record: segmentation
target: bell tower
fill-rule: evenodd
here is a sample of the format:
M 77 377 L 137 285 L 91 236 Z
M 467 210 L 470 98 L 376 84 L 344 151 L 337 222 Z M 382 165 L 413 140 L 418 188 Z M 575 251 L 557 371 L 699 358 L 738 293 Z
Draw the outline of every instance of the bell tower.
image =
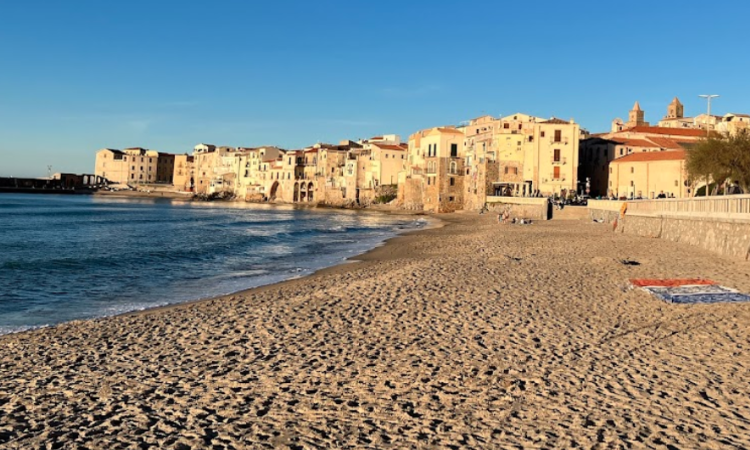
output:
M 629 120 L 626 127 L 644 126 L 648 126 L 644 119 L 646 113 L 641 109 L 638 101 L 636 101 L 632 109 L 629 113 Z
M 666 119 L 683 118 L 684 116 L 684 107 L 677 97 L 675 97 L 672 102 L 668 106 L 667 114 Z

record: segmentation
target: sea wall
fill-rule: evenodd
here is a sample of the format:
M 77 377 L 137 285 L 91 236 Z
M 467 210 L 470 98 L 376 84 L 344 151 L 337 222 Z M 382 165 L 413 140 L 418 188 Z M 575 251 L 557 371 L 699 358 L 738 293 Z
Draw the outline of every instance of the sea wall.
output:
M 511 217 L 520 218 L 527 218 L 537 220 L 549 220 L 551 217 L 551 206 L 546 198 L 507 197 L 491 196 L 487 196 L 487 206 L 490 211 L 499 213 L 509 209 Z
M 618 220 L 616 232 L 654 238 L 659 238 L 691 245 L 734 258 L 740 258 L 746 260 L 750 259 L 750 211 L 747 206 L 750 202 L 750 196 L 707 197 L 673 200 L 654 200 L 625 202 L 619 201 L 590 201 L 588 205 L 590 216 L 593 220 L 601 219 L 608 223 Z M 623 217 L 618 218 L 623 203 L 627 203 L 627 210 Z

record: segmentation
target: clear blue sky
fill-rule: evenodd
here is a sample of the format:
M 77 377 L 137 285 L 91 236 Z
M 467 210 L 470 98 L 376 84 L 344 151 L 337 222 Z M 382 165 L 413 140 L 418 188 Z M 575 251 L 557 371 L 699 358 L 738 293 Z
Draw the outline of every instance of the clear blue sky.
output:
M 719 93 L 713 112 L 750 112 L 750 62 L 746 48 L 750 2 L 738 0 L 700 6 L 699 2 L 671 1 L 626 2 L 576 1 L 500 2 L 387 1 L 202 1 L 0 0 L 0 176 L 44 176 L 49 163 L 55 171 L 92 172 L 97 149 L 139 146 L 183 154 L 200 142 L 237 146 L 270 145 L 295 148 L 321 141 L 362 138 L 383 133 L 397 133 L 404 137 L 420 128 L 455 123 L 483 114 L 502 115 L 520 111 L 544 117 L 573 118 L 592 132 L 605 131 L 614 117 L 625 117 L 635 100 L 639 100 L 649 121 L 657 122 L 674 96 L 679 96 L 691 116 L 705 111 L 705 102 L 696 95 Z

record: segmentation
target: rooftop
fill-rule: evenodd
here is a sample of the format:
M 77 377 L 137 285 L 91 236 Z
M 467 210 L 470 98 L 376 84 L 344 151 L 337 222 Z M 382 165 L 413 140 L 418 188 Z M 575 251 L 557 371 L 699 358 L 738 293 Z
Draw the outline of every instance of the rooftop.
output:
M 636 126 L 634 127 L 625 129 L 616 133 L 625 133 L 630 132 L 637 133 L 670 135 L 692 137 L 701 137 L 705 136 L 706 130 L 661 127 L 645 126 Z
M 675 161 L 684 160 L 686 155 L 685 150 L 669 150 L 671 151 L 647 152 L 643 152 L 633 153 L 611 161 L 611 164 L 616 163 L 650 162 L 667 161 Z

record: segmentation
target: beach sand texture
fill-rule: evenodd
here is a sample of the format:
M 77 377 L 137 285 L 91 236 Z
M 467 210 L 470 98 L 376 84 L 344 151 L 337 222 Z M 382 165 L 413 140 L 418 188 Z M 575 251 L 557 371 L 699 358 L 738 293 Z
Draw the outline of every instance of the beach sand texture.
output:
M 442 216 L 446 225 L 400 237 L 364 256 L 362 262 L 334 267 L 309 277 L 217 299 L 119 317 L 68 324 L 0 338 L 0 448 L 152 448 L 156 449 L 323 448 L 750 448 L 750 304 L 670 305 L 626 286 L 628 278 L 703 277 L 750 293 L 750 263 L 732 260 L 681 244 L 612 233 L 610 226 L 574 220 L 539 222 L 529 225 L 498 225 L 496 215 L 457 214 Z M 641 265 L 623 265 L 622 260 L 637 260 Z

